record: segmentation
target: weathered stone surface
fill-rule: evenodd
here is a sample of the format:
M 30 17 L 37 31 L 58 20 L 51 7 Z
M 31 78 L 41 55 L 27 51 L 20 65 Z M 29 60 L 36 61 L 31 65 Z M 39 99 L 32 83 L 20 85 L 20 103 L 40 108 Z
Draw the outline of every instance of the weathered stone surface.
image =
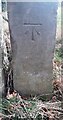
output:
M 1 0 L 0 1 L 0 98 L 2 95 L 2 52 L 1 47 L 2 35 L 2 20 L 1 7 Z
M 53 73 L 52 65 L 52 61 L 54 52 L 56 28 L 57 4 L 58 3 L 28 3 L 22 2 L 24 3 L 8 3 L 9 22 L 10 26 L 10 28 L 12 37 L 13 59 L 14 57 L 14 84 L 16 89 L 22 94 L 38 94 L 47 93 L 52 91 L 52 71 Z

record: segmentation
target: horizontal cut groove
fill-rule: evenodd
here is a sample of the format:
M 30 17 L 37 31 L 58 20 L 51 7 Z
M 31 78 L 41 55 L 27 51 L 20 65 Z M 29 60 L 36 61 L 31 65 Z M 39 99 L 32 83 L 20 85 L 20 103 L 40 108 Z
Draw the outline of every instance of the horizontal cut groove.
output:
M 32 26 L 39 26 L 43 24 L 39 23 L 24 23 L 24 25 L 29 26 L 27 25 Z

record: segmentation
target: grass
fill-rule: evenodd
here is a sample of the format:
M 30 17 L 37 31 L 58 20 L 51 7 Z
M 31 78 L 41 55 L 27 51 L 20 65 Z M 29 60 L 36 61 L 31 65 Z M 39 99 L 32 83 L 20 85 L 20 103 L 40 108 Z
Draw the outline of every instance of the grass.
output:
M 9 99 L 1 98 L 0 101 L 0 113 L 2 114 L 3 118 L 6 118 L 2 120 L 8 120 L 6 119 L 11 120 L 22 120 L 20 119 L 24 120 L 47 120 L 48 114 L 47 116 L 47 113 L 45 117 L 44 113 L 39 112 L 42 111 L 42 107 L 41 110 L 39 109 L 40 107 L 38 109 L 37 104 L 40 104 L 40 100 L 41 102 L 43 98 L 44 102 L 48 100 L 47 99 L 48 97 L 44 95 L 45 96 L 38 96 L 31 99 L 32 98 L 30 98 L 26 100 L 25 100 L 21 98 L 20 97 L 19 95 L 18 97 L 16 96 L 14 97 Z M 10 118 L 11 117 L 11 119 L 7 119 Z M 43 119 L 42 118 L 43 116 Z
M 63 58 L 63 48 L 62 47 L 58 49 L 56 49 L 55 53 L 55 57 L 56 61 L 57 61 L 61 62 Z

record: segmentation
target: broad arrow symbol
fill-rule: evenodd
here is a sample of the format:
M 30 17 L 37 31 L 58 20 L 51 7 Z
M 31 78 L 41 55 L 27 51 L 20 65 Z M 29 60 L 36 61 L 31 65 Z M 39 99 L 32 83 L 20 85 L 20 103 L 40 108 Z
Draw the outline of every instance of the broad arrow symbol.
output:
M 35 41 L 35 33 L 34 35 L 35 31 L 37 35 L 40 35 L 40 32 L 37 31 L 35 27 L 35 26 L 39 26 L 43 24 L 37 23 L 38 24 L 34 23 L 24 23 L 25 26 L 31 26 L 32 28 L 32 34 L 31 32 L 32 36 L 31 40 L 34 41 Z M 29 32 L 30 31 L 26 31 L 25 34 L 28 34 Z

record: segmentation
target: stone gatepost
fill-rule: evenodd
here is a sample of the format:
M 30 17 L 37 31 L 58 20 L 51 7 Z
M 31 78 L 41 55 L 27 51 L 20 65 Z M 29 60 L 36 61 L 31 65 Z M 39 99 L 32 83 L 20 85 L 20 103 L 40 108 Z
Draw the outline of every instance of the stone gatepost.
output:
M 17 2 L 9 2 L 8 5 L 9 24 L 10 25 L 11 39 L 13 52 L 13 56 L 14 64 L 13 62 L 14 74 L 14 83 L 15 89 L 19 91 L 20 93 L 25 95 L 36 94 L 48 93 L 52 92 L 52 83 L 53 71 L 53 67 L 52 63 L 54 52 L 56 33 L 56 25 L 57 7 L 57 3 L 55 2 Z

